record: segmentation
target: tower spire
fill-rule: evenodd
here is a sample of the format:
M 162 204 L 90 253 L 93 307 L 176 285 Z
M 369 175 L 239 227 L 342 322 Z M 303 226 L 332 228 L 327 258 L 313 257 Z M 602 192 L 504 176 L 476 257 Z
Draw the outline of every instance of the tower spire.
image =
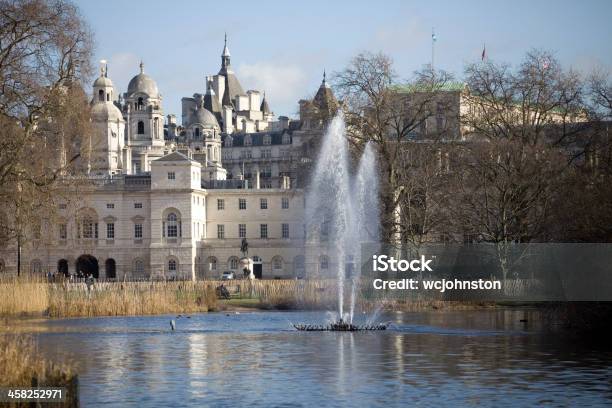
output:
M 144 72 L 144 64 L 142 60 L 141 61 L 139 65 L 140 69 L 140 73 L 143 74 Z
M 321 85 L 323 87 L 327 87 L 328 85 L 327 86 L 326 75 L 326 70 L 324 67 L 323 76 L 323 77 Z

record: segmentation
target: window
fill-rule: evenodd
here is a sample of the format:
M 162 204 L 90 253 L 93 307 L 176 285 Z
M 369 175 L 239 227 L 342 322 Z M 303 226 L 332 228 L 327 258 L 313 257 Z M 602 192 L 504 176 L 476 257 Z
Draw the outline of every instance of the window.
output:
M 137 125 L 137 134 L 141 135 L 144 134 L 144 123 L 143 121 L 139 121 Z
M 239 210 L 246 210 L 246 199 L 242 198 L 240 198 L 239 201 Z
M 228 261 L 228 268 L 231 270 L 237 270 L 239 261 L 237 257 L 230 257 Z
M 168 180 L 175 180 L 175 172 L 168 172 L 167 175 Z
M 288 209 L 289 207 L 289 199 L 287 197 L 283 197 L 282 200 L 282 209 Z
M 252 151 L 249 149 L 245 151 L 245 158 L 250 159 L 252 158 Z
M 246 238 L 246 224 L 239 224 L 239 238 Z
M 142 203 L 134 203 L 134 208 L 137 209 L 142 209 L 143 207 Z
M 83 238 L 87 239 L 98 238 L 98 223 L 94 223 L 94 222 L 88 219 L 86 219 L 82 221 L 81 228 L 81 233 L 83 234 L 80 234 L 79 238 Z
M 114 203 L 107 203 L 106 206 L 107 209 L 114 209 Z
M 271 177 L 272 173 L 271 166 L 267 165 L 269 166 L 263 166 L 262 173 L 262 177 L 268 178 Z
M 209 268 L 212 272 L 213 271 L 217 270 L 217 262 L 218 264 L 217 258 L 213 257 L 210 257 L 209 260 Z
M 279 270 L 283 269 L 283 261 L 282 257 L 278 256 L 275 256 L 272 260 L 272 268 L 275 270 Z
M 63 223 L 61 224 L 59 224 L 59 239 L 62 240 L 66 240 L 67 238 L 67 224 Z
M 177 264 L 176 260 L 172 259 L 171 258 L 168 262 L 168 271 L 172 273 L 176 273 L 177 269 Z
M 265 135 L 263 139 L 263 144 L 266 145 L 270 145 L 271 143 L 271 136 L 269 135 Z
M 261 152 L 261 157 L 264 158 L 271 158 L 272 156 L 271 149 L 262 149 Z
M 329 267 L 329 260 L 327 256 L 323 255 L 322 255 L 320 259 L 320 269 L 323 270 L 327 270 Z
M 199 139 L 200 137 L 200 130 L 197 126 L 194 130 L 194 137 L 195 139 Z
M 179 236 L 179 224 L 177 215 L 174 213 L 169 213 L 166 220 L 167 237 L 171 238 L 175 238 Z
M 268 225 L 266 224 L 261 224 L 260 227 L 260 238 L 265 239 L 269 238 L 268 237 Z
M 115 237 L 115 227 L 114 223 L 107 223 L 106 228 L 106 238 L 109 239 L 114 239 Z
M 268 203 L 266 198 L 261 198 L 260 201 L 260 209 L 267 209 L 268 207 Z
M 225 147 L 232 147 L 233 141 L 233 140 L 231 136 L 227 136 L 225 140 Z
M 31 273 L 41 273 L 42 271 L 42 265 L 41 261 L 37 260 L 33 260 L 31 263 Z
M 247 135 L 246 137 L 245 135 L 244 142 L 244 146 L 250 146 L 252 145 L 252 141 L 251 136 Z
M 135 224 L 134 225 L 134 238 L 137 239 L 142 239 L 143 235 L 143 225 L 139 223 Z
M 287 223 L 283 223 L 282 226 L 282 238 L 289 238 L 289 224 Z
M 224 210 L 225 206 L 225 202 L 224 199 L 217 199 L 217 209 L 220 210 Z
M 99 98 L 99 101 L 104 101 L 104 92 L 103 90 L 99 90 L 98 94 Z
M 218 224 L 217 227 L 217 235 L 218 239 L 223 239 L 225 238 L 224 229 L 224 225 L 222 224 Z
M 290 138 L 289 134 L 284 134 L 282 138 L 282 144 L 290 144 Z
M 139 277 L 144 275 L 144 262 L 141 260 L 136 260 L 134 263 L 134 275 Z

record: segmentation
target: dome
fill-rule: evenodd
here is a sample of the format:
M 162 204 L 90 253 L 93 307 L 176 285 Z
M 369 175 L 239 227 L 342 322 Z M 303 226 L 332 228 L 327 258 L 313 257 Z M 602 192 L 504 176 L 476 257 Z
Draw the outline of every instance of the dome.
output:
M 217 120 L 213 113 L 208 110 L 204 108 L 199 108 L 193 113 L 191 123 L 194 124 L 198 123 L 204 126 L 215 127 L 220 127 Z
M 113 83 L 112 82 L 109 78 L 104 76 L 99 76 L 95 81 L 93 85 L 95 87 L 113 87 Z
M 154 98 L 158 97 L 158 88 L 156 82 L 150 77 L 144 73 L 140 73 L 131 79 L 128 85 L 128 95 L 130 95 L 138 92 L 143 93 L 149 96 Z
M 120 110 L 111 102 L 94 103 L 91 109 L 92 118 L 96 121 L 110 121 L 108 122 L 124 121 L 123 116 Z

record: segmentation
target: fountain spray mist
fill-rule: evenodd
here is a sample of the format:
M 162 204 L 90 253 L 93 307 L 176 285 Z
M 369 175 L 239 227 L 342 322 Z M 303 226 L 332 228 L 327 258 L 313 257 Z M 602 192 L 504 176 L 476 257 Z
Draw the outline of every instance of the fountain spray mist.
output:
M 368 142 L 361 157 L 353 187 L 352 195 L 355 199 L 354 209 L 356 225 L 356 236 L 358 239 L 358 246 L 365 242 L 378 242 L 380 238 L 380 221 L 379 210 L 380 206 L 379 197 L 379 182 L 376 164 L 376 154 L 372 142 Z M 363 260 L 360 257 L 361 253 L 360 248 L 356 253 L 356 257 L 355 262 L 357 267 L 352 278 L 352 283 L 349 316 L 351 324 L 352 323 L 355 310 L 356 299 L 361 276 L 361 269 Z
M 344 260 L 347 253 L 348 241 L 351 236 L 352 214 L 350 195 L 348 159 L 348 145 L 345 136 L 345 124 L 341 114 L 333 119 L 324 135 L 321 148 L 306 201 L 306 215 L 309 234 L 320 242 L 326 239 L 330 243 L 329 250 L 339 261 L 334 263 L 338 288 L 338 315 L 343 319 L 344 307 Z
M 321 148 L 306 199 L 306 218 L 308 241 L 327 246 L 328 252 L 337 260 L 332 263 L 337 281 L 338 309 L 339 318 L 352 322 L 354 313 L 360 273 L 361 261 L 359 257 L 361 241 L 377 241 L 379 237 L 379 222 L 378 181 L 374 148 L 369 142 L 360 161 L 355 180 L 351 182 L 348 158 L 348 143 L 345 136 L 345 125 L 343 115 L 339 114 L 331 122 L 323 138 Z M 348 261 L 358 266 L 353 270 L 349 312 L 347 317 L 344 313 L 345 266 Z

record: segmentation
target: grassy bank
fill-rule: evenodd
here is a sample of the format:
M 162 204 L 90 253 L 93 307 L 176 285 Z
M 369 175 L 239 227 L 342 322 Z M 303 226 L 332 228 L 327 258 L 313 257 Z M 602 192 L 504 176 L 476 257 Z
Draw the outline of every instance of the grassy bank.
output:
M 212 284 L 205 282 L 114 282 L 96 283 L 90 291 L 84 283 L 69 283 L 65 282 L 49 283 L 40 280 L 25 278 L 11 278 L 0 281 L 0 315 L 5 316 L 34 315 L 47 315 L 53 317 L 106 316 L 204 312 L 217 309 L 217 299 Z
M 0 387 L 67 387 L 67 399 L 65 403 L 54 403 L 53 406 L 62 407 L 78 407 L 78 378 L 71 366 L 67 364 L 56 364 L 44 359 L 36 350 L 36 345 L 31 337 L 23 335 L 9 335 L 11 328 L 3 324 L 0 337 Z M 0 407 L 30 407 L 32 403 L 0 403 Z

